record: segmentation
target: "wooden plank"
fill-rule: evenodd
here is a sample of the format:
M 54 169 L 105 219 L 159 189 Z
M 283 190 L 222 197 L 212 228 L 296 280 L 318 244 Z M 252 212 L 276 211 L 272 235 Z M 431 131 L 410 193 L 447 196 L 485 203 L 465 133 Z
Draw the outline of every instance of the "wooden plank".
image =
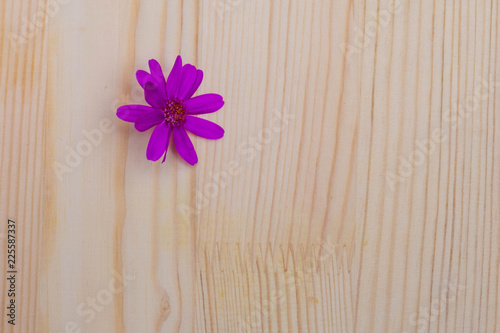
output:
M 499 97 L 498 0 L 259 0 L 161 1 L 135 0 L 96 2 L 73 0 L 8 0 L 0 2 L 0 99 L 2 132 L 0 136 L 0 244 L 2 319 L 2 332 L 500 332 L 499 281 Z M 134 71 L 147 68 L 147 61 L 155 57 L 168 73 L 177 55 L 205 71 L 199 93 L 219 92 L 227 102 L 219 112 L 202 116 L 223 126 L 225 138 L 215 141 L 192 137 L 200 162 L 194 167 L 184 162 L 171 145 L 165 164 L 147 162 L 145 152 L 150 132 L 140 133 L 114 116 L 117 106 L 145 102 Z M 8 272 L 9 220 L 16 221 L 16 274 Z M 16 326 L 8 324 L 10 280 L 9 275 L 15 274 Z

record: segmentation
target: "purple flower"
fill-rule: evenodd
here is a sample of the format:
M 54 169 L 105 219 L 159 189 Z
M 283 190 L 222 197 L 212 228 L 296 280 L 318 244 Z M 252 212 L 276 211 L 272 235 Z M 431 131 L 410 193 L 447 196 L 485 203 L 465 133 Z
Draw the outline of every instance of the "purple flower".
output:
M 207 120 L 193 116 L 218 111 L 224 104 L 223 97 L 217 94 L 205 94 L 192 97 L 202 82 L 203 72 L 190 64 L 182 65 L 182 60 L 179 55 L 166 81 L 160 65 L 154 58 L 149 61 L 150 73 L 142 70 L 137 71 L 136 76 L 139 83 L 144 90 L 146 102 L 151 106 L 141 105 L 125 105 L 117 108 L 117 116 L 124 121 L 135 123 L 135 127 L 138 131 L 142 132 L 156 126 L 151 135 L 146 152 L 147 158 L 152 161 L 156 161 L 163 156 L 164 163 L 171 135 L 173 138 L 175 146 L 180 156 L 192 166 L 198 162 L 197 154 L 186 130 L 198 136 L 209 139 L 219 139 L 223 137 L 225 131 L 220 126 Z

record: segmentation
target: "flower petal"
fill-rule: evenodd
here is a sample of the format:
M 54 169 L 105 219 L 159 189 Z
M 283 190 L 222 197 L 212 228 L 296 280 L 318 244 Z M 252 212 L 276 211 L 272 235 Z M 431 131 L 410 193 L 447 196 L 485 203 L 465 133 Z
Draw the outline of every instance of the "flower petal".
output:
M 187 109 L 188 114 L 202 114 L 211 113 L 216 111 L 220 109 L 224 104 L 222 96 L 215 94 L 203 94 L 190 99 L 184 102 Z
M 138 70 L 136 73 L 136 77 L 138 82 L 143 89 L 144 89 L 146 82 L 154 80 L 153 79 L 153 78 L 150 74 L 143 70 Z
M 200 118 L 189 116 L 187 116 L 184 124 L 184 128 L 194 134 L 201 137 L 208 139 L 221 139 L 224 135 L 224 129 L 218 125 L 210 121 Z
M 201 70 L 197 70 L 196 77 L 196 78 L 193 85 L 191 89 L 185 97 L 184 99 L 186 100 L 192 97 L 192 96 L 197 90 L 201 84 L 203 79 L 203 71 Z
M 168 135 L 165 147 L 165 151 L 163 157 L 164 155 L 163 159 L 161 163 L 164 163 L 166 159 L 166 156 L 168 151 L 170 139 L 171 135 L 170 135 L 172 128 L 173 127 L 169 126 L 169 135 Z
M 143 116 L 148 113 L 154 113 L 158 111 L 158 110 L 146 105 L 126 105 L 119 107 L 117 110 L 117 117 L 121 119 L 122 120 L 130 122 L 134 122 L 142 116 Z
M 167 95 L 168 98 L 175 97 L 177 96 L 179 85 L 180 77 L 181 79 L 182 60 L 180 56 L 177 56 L 175 63 L 168 77 L 166 85 Z
M 165 78 L 161 67 L 159 63 L 154 59 L 152 59 L 148 62 L 151 74 L 160 85 L 160 87 L 165 88 L 166 84 Z
M 157 109 L 153 109 L 154 111 L 149 112 L 139 116 L 135 122 L 135 127 L 138 131 L 143 132 L 160 123 L 165 119 L 162 111 Z
M 198 158 L 196 152 L 192 143 L 187 133 L 183 127 L 173 127 L 173 137 L 175 146 L 180 156 L 187 162 L 192 165 L 196 164 L 198 162 Z
M 165 100 L 164 96 L 165 96 L 160 89 L 154 82 L 150 81 L 148 81 L 145 85 L 144 90 L 145 98 L 148 103 L 149 104 L 155 108 L 159 109 L 163 108 L 165 104 Z
M 150 138 L 147 149 L 146 153 L 148 160 L 155 161 L 159 159 L 165 152 L 166 143 L 169 139 L 171 131 L 171 127 L 164 122 L 163 122 L 155 128 Z
M 187 95 L 190 91 L 196 79 L 196 69 L 193 65 L 187 64 L 185 65 L 184 65 L 181 71 L 181 77 L 179 86 L 179 90 L 177 96 L 180 100 L 184 100 Z

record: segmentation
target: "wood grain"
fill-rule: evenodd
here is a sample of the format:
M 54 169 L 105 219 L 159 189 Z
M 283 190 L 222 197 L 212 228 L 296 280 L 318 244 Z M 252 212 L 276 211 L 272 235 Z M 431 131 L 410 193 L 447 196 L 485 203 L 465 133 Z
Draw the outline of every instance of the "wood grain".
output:
M 498 107 L 500 92 L 498 0 L 261 0 L 153 1 L 7 0 L 0 2 L 0 103 L 1 107 L 0 164 L 1 268 L 7 272 L 7 219 L 16 220 L 16 326 L 7 323 L 9 282 L 1 278 L 1 332 L 499 332 L 499 202 L 500 142 Z M 165 164 L 147 162 L 145 152 L 150 132 L 140 133 L 114 116 L 117 106 L 145 101 L 134 74 L 155 57 L 168 73 L 177 55 L 205 71 L 199 93 L 219 92 L 227 102 L 222 110 L 204 117 L 224 127 L 225 138 L 215 141 L 192 137 L 200 161 L 194 168 L 185 163 L 171 145 Z

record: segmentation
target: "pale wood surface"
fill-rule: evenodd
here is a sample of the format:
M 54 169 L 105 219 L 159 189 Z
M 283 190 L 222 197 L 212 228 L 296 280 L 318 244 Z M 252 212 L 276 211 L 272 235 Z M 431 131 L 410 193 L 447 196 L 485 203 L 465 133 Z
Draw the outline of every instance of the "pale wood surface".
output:
M 500 332 L 499 279 L 499 210 L 500 134 L 499 99 L 498 0 L 210 0 L 204 1 L 156 0 L 4 0 L 0 2 L 0 104 L 1 108 L 0 165 L 1 268 L 7 272 L 7 218 L 17 221 L 16 327 L 7 324 L 8 281 L 2 277 L 0 297 L 3 332 Z M 168 73 L 177 54 L 205 71 L 205 79 L 198 93 L 218 92 L 227 100 L 223 110 L 205 117 L 222 125 L 227 132 L 221 141 L 192 138 L 200 161 L 191 168 L 171 149 L 164 164 L 147 162 L 145 151 L 150 132 L 139 133 L 113 115 L 119 105 L 144 102 L 134 71 L 147 68 L 147 59 L 157 58 Z M 68 164 L 69 150 L 85 149 L 86 134 L 100 132 L 90 151 L 62 174 L 55 167 Z

